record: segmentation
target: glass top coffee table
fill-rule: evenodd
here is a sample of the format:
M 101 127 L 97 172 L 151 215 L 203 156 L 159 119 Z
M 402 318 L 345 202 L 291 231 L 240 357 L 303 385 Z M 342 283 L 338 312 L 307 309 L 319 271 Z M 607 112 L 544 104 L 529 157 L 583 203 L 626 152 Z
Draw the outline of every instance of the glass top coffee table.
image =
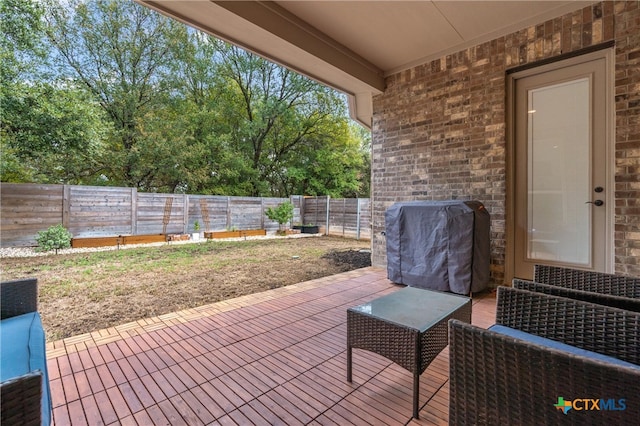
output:
M 471 323 L 471 301 L 469 297 L 411 287 L 407 287 L 394 293 L 378 298 L 367 303 L 347 310 L 347 381 L 352 382 L 352 348 L 364 349 L 381 355 L 413 373 L 414 378 L 413 389 L 413 417 L 419 419 L 419 377 L 433 360 L 448 344 L 448 320 L 452 318 Z

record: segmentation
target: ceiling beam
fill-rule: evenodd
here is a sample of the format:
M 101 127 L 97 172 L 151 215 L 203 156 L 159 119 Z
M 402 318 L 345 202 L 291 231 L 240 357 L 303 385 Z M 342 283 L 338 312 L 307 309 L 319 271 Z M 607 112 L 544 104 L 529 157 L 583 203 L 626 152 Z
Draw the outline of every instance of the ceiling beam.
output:
M 370 91 L 375 94 L 383 93 L 385 87 L 383 71 L 351 50 L 324 34 L 273 2 L 253 1 L 183 1 L 137 0 L 136 1 L 159 12 L 266 58 L 351 95 L 364 91 Z
M 384 82 L 383 71 L 368 61 L 349 49 L 273 2 L 253 1 L 215 1 L 216 4 L 287 42 L 337 68 L 377 90 L 384 91 Z

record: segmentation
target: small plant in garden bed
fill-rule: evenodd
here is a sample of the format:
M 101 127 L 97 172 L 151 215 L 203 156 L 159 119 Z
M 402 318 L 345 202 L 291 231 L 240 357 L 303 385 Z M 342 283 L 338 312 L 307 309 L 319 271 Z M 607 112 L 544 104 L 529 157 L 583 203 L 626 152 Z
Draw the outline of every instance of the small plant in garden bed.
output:
M 278 235 L 286 234 L 286 223 L 291 221 L 293 218 L 294 205 L 289 201 L 285 201 L 277 206 L 276 208 L 269 207 L 265 212 L 266 215 L 269 219 L 274 220 L 279 223 L 279 228 Z
M 65 249 L 71 247 L 72 234 L 61 224 L 47 228 L 49 229 L 37 232 L 36 241 L 39 244 L 35 251 L 43 252 L 55 250 L 56 255 L 59 249 Z

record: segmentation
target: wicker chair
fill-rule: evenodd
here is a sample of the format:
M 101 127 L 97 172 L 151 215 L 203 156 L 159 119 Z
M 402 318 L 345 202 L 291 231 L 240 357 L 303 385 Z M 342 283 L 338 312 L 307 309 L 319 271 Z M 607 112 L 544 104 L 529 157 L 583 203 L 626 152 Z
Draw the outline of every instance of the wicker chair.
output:
M 640 312 L 640 299 L 636 299 L 628 297 L 613 295 L 581 290 L 548 284 L 539 283 L 531 281 L 517 279 L 513 279 L 512 286 L 515 288 L 544 293 L 557 296 L 566 297 L 574 299 L 628 310 L 636 312 Z
M 35 370 L 19 376 L 8 378 L 0 383 L 0 416 L 3 424 L 20 425 L 49 425 L 51 416 L 50 412 L 42 414 L 43 383 L 47 387 L 44 398 L 49 398 L 48 385 L 46 370 L 46 358 L 44 362 L 45 368 L 41 370 Z M 0 321 L 37 311 L 37 279 L 24 279 L 23 280 L 9 281 L 0 283 Z M 7 368 L 6 364 L 3 368 Z
M 640 413 L 637 397 L 640 393 L 640 369 L 616 364 L 522 340 L 451 319 L 449 323 L 450 361 L 450 404 L 449 421 L 451 425 L 466 425 L 617 424 L 637 424 Z M 615 308 L 513 288 L 499 287 L 497 299 L 496 323 L 514 329 L 622 360 L 640 366 L 640 314 Z M 570 411 L 566 414 L 556 408 L 559 398 L 575 400 L 580 398 L 614 400 L 613 409 L 621 398 L 629 401 L 624 410 L 618 405 L 617 410 L 597 411 Z
M 640 278 L 634 277 L 587 271 L 563 267 L 543 265 L 535 265 L 534 270 L 534 282 L 569 288 L 577 290 L 630 298 L 636 299 L 640 299 Z
M 513 287 L 565 297 L 631 310 L 640 313 L 640 278 L 588 271 L 564 267 L 541 265 L 535 265 L 533 282 L 515 279 L 513 281 Z

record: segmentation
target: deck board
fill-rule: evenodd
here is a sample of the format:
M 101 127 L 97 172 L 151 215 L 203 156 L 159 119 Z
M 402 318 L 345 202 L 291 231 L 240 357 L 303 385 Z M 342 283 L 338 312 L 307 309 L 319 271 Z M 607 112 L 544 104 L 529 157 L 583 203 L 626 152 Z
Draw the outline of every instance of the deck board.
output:
M 112 424 L 231 425 L 345 425 L 442 425 L 448 422 L 448 347 L 435 359 L 420 378 L 420 420 L 412 419 L 412 375 L 384 357 L 359 349 L 353 351 L 353 383 L 346 382 L 346 309 L 403 288 L 388 281 L 384 269 L 366 268 L 333 276 L 144 320 L 47 344 L 54 425 Z M 490 292 L 474 297 L 472 322 L 484 327 L 492 325 L 495 314 L 495 295 Z

